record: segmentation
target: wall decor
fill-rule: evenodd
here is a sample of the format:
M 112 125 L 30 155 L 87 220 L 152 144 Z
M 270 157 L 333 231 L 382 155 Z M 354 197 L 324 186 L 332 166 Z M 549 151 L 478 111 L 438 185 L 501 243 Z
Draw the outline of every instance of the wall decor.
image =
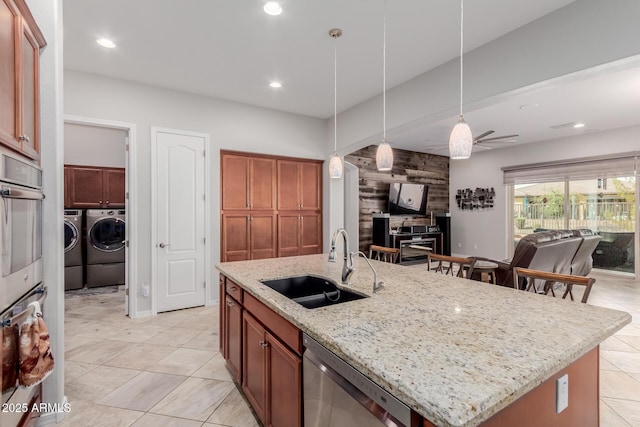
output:
M 492 209 L 494 205 L 495 190 L 492 186 L 491 188 L 477 188 L 474 190 L 469 189 L 457 190 L 456 201 L 458 208 L 462 210 L 477 210 Z

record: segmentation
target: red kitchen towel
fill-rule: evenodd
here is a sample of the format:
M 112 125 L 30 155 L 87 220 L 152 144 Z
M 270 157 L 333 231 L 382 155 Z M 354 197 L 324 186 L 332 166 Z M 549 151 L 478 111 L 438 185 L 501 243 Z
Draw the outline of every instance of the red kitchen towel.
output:
M 18 328 L 15 324 L 14 326 L 7 326 L 2 328 L 2 393 L 15 387 L 18 379 L 18 348 L 17 344 L 18 340 Z
M 50 347 L 50 340 L 47 328 L 42 318 L 42 313 L 38 302 L 33 302 L 28 305 L 34 307 L 34 311 L 25 322 L 21 325 L 19 344 L 19 359 L 20 363 L 19 376 L 19 383 L 21 386 L 28 387 L 36 385 L 43 381 L 52 371 L 54 367 L 54 361 Z

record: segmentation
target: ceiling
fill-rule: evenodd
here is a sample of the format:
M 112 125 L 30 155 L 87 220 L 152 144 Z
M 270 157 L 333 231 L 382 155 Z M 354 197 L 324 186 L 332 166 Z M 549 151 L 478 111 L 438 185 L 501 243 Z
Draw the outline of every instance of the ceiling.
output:
M 284 12 L 279 16 L 269 16 L 261 10 L 266 0 L 77 0 L 64 0 L 64 58 L 65 68 L 143 83 L 325 119 L 333 116 L 333 41 L 328 34 L 329 28 L 340 27 L 345 34 L 336 41 L 338 64 L 338 111 L 343 111 L 382 93 L 382 43 L 383 1 L 361 0 L 302 1 L 298 0 L 280 0 Z M 476 134 L 493 128 L 497 135 L 519 133 L 518 144 L 564 136 L 570 133 L 608 129 L 640 122 L 632 113 L 640 108 L 638 92 L 629 93 L 624 87 L 640 88 L 638 71 L 627 70 L 590 79 L 543 86 L 464 114 Z M 448 0 L 392 0 L 386 4 L 387 36 L 387 90 L 459 56 L 459 2 Z M 515 1 L 511 0 L 483 0 L 465 2 L 465 52 L 470 51 L 572 2 L 568 0 Z M 440 122 L 392 135 L 395 147 L 448 155 L 442 148 L 456 116 Z M 588 125 L 581 130 L 565 128 L 556 131 L 549 126 L 582 120 Z M 111 38 L 118 46 L 114 49 L 104 49 L 94 42 L 99 37 Z M 273 89 L 267 85 L 272 79 L 282 82 L 283 88 Z M 524 104 L 537 104 L 537 107 L 519 109 Z M 514 144 L 493 144 L 497 148 Z

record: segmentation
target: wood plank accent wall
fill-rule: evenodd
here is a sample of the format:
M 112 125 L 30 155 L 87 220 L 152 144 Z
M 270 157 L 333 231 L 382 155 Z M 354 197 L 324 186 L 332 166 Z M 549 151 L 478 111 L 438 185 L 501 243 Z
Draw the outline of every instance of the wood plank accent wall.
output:
M 381 172 L 377 171 L 375 158 L 377 146 L 372 145 L 345 156 L 345 161 L 354 164 L 359 170 L 359 226 L 360 250 L 367 252 L 372 242 L 372 213 L 387 212 L 389 184 L 393 182 L 401 182 L 423 184 L 428 185 L 427 216 L 395 215 L 390 216 L 390 226 L 394 228 L 404 225 L 419 225 L 430 224 L 430 214 L 449 212 L 449 157 L 402 150 L 394 148 L 394 164 L 391 172 Z

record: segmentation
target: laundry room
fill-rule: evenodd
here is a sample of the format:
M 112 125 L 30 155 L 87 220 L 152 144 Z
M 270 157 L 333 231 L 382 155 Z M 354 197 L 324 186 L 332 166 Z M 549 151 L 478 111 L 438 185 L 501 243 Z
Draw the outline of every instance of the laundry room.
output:
M 125 285 L 126 271 L 126 212 L 125 208 L 126 186 L 126 154 L 127 130 L 99 126 L 65 122 L 64 131 L 65 136 L 64 163 L 64 226 L 65 248 L 65 291 L 70 293 L 85 294 L 100 292 L 116 292 Z

